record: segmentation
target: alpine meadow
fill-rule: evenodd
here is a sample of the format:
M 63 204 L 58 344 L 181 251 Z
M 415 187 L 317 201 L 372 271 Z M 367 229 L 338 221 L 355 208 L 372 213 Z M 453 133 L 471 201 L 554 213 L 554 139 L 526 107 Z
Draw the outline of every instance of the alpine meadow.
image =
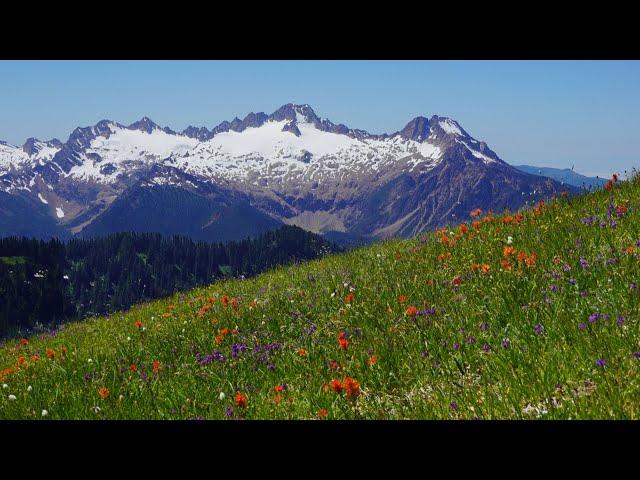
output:
M 49 332 L 5 342 L 0 349 L 0 419 L 606 419 L 640 419 L 640 215 L 640 178 L 636 172 L 623 182 L 615 176 L 601 189 L 580 195 L 562 193 L 528 207 L 496 213 L 474 208 L 467 211 L 468 217 L 407 239 L 391 239 L 302 263 L 281 266 L 253 278 L 224 280 L 106 316 L 66 324 Z

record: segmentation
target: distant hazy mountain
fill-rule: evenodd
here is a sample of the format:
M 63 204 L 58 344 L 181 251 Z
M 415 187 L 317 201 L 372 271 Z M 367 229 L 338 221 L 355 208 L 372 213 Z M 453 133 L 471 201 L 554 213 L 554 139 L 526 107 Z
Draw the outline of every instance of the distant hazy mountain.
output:
M 201 240 L 229 240 L 257 234 L 287 223 L 346 242 L 359 243 L 391 236 L 409 236 L 436 226 L 465 219 L 473 208 L 498 211 L 507 208 L 514 209 L 571 188 L 545 177 L 525 173 L 504 162 L 484 142 L 474 139 L 454 120 L 440 116 L 416 117 L 396 133 L 376 135 L 319 118 L 309 105 L 286 104 L 269 115 L 261 112 L 224 122 L 212 128 L 191 126 L 180 132 L 157 125 L 146 117 L 128 126 L 104 119 L 93 126 L 75 129 L 66 142 L 29 139 L 22 148 L 0 143 L 0 192 L 5 193 L 0 215 L 12 215 L 11 219 L 0 219 L 0 234 L 58 235 L 59 230 L 69 235 L 96 236 L 121 231 L 159 232 L 186 235 Z M 18 216 L 31 215 L 32 220 L 20 221 Z
M 561 169 L 546 167 L 540 167 L 525 165 L 518 165 L 514 167 L 524 172 L 545 177 L 551 178 L 557 181 L 580 188 L 601 188 L 609 179 L 596 177 L 590 177 L 579 174 L 570 169 Z

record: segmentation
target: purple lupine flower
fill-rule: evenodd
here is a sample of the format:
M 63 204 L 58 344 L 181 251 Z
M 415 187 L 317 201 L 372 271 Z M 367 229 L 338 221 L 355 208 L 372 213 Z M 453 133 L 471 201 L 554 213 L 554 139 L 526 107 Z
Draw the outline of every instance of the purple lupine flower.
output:
M 317 325 L 315 323 L 311 323 L 308 328 L 306 332 L 307 336 L 311 336 L 317 329 Z
M 569 272 L 571 269 L 570 265 L 569 265 L 565 263 L 563 266 L 563 271 L 565 272 Z
M 539 323 L 535 325 L 534 328 L 535 333 L 539 335 L 543 333 L 544 329 L 544 327 Z
M 636 358 L 640 359 L 640 351 L 637 351 L 632 354 L 635 358 Z
M 246 344 L 242 343 L 234 343 L 231 347 L 231 354 L 233 358 L 236 358 L 243 352 L 247 350 Z
M 588 319 L 589 323 L 593 323 L 597 321 L 600 317 L 601 316 L 597 313 L 592 313 L 589 317 Z
M 454 401 L 455 402 L 451 402 L 450 407 L 451 410 L 457 410 L 458 408 L 458 406 L 456 402 Z
M 553 284 L 552 284 L 550 286 L 550 291 L 555 292 L 556 292 L 560 289 L 559 288 L 557 285 Z
M 480 326 L 480 328 L 483 332 L 484 331 L 488 330 L 489 326 L 487 322 L 482 322 Z
M 588 290 L 582 290 L 580 293 L 581 296 L 584 297 L 588 296 Z
M 629 288 L 632 290 L 634 290 L 638 288 L 636 282 L 632 282 L 629 284 Z
M 227 406 L 225 410 L 225 416 L 229 417 L 233 417 L 234 413 L 233 408 L 231 406 Z
M 490 351 L 490 348 L 489 344 L 485 343 L 482 348 L 483 352 L 485 352 L 486 353 Z
M 460 349 L 460 344 L 456 342 L 453 345 L 453 350 L 457 350 L 456 351 Z
M 474 344 L 476 342 L 476 338 L 474 336 L 471 336 L 467 337 L 467 343 L 470 344 Z
M 579 329 L 581 330 L 585 330 L 586 328 L 586 324 L 584 323 L 580 323 L 578 326 Z
M 148 376 L 146 373 L 147 372 L 141 371 L 139 375 L 142 380 L 145 381 L 147 380 Z
M 574 278 L 570 278 L 568 281 L 570 284 L 575 285 L 576 283 L 576 279 Z
M 506 349 L 510 348 L 511 343 L 509 339 L 508 338 L 504 338 L 502 342 L 502 346 L 505 350 Z
M 421 355 L 422 358 L 424 358 L 428 357 L 429 353 L 428 355 L 428 351 L 422 351 L 420 355 Z
M 625 317 L 621 315 L 617 317 L 617 322 L 616 322 L 618 326 L 622 326 L 623 325 L 625 321 Z
M 597 359 L 595 363 L 597 367 L 602 368 L 604 368 L 606 365 L 606 360 L 601 358 L 599 359 Z
M 586 259 L 582 258 L 580 258 L 579 262 L 582 268 L 585 269 L 589 267 L 589 265 Z
M 559 277 L 559 273 L 555 271 L 553 271 L 552 274 L 553 278 L 556 279 Z

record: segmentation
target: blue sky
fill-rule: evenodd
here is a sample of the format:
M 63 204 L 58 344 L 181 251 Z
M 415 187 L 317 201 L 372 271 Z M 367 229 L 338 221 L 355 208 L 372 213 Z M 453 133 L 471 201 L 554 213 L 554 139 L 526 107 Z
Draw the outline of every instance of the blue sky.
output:
M 190 124 L 211 127 L 237 116 L 241 118 L 252 110 L 270 113 L 283 103 L 309 103 L 320 117 L 375 133 L 391 132 L 401 129 L 412 117 L 437 115 L 453 117 L 474 137 L 483 140 L 507 162 L 559 167 L 572 167 L 582 173 L 605 175 L 640 165 L 640 61 L 629 61 L 0 61 L 0 139 L 19 146 L 30 136 L 45 139 L 56 137 L 64 141 L 75 127 L 92 125 L 105 118 L 127 124 L 147 115 L 158 124 L 180 130 Z

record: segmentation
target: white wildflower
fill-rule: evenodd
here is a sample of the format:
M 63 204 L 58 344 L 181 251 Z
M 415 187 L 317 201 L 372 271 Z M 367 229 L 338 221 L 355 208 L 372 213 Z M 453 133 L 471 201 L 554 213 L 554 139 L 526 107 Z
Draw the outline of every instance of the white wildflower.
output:
M 131 337 L 129 335 L 127 338 L 127 341 L 131 341 Z
M 219 396 L 219 400 L 221 400 L 221 401 L 225 399 L 225 394 L 224 392 L 220 392 Z
M 27 392 L 31 392 L 33 389 L 31 385 L 29 385 L 27 389 Z
M 7 389 L 8 387 L 8 385 L 7 384 L 3 384 L 2 387 L 3 389 Z
M 93 361 L 90 357 L 87 361 L 89 362 L 87 363 L 93 363 Z
M 14 401 L 16 400 L 16 396 L 11 394 L 8 397 L 8 398 L 10 401 Z
M 41 416 L 44 417 L 48 416 L 48 411 L 45 409 L 43 409 L 41 413 Z
M 513 238 L 512 236 L 508 236 L 507 239 L 507 244 L 511 245 L 513 242 Z

